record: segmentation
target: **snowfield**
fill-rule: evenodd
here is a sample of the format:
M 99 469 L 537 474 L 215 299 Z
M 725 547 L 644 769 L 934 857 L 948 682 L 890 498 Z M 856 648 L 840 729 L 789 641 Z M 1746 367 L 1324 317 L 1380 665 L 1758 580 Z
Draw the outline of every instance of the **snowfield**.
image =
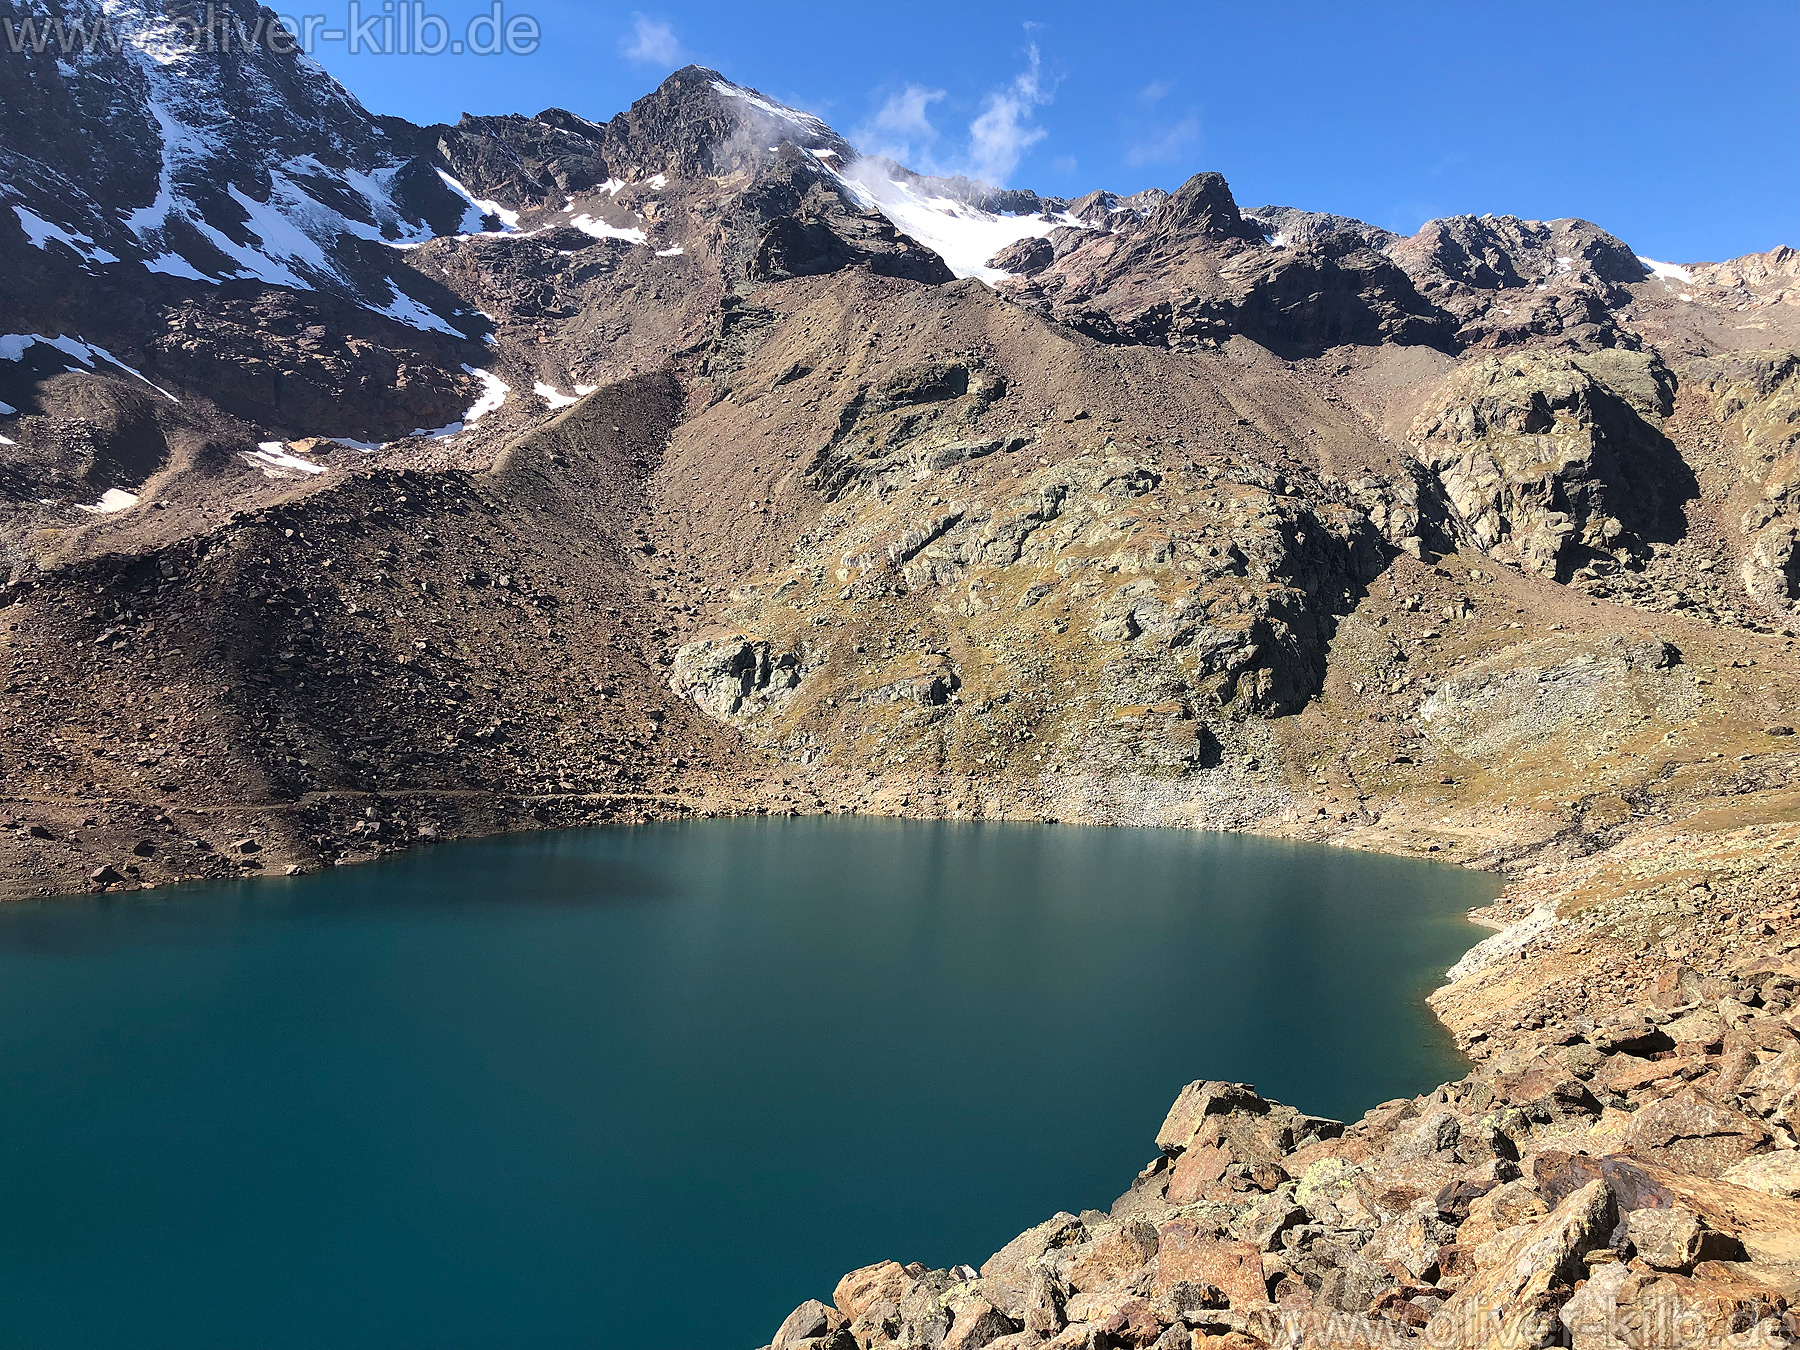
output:
M 636 227 L 617 227 L 584 213 L 573 217 L 570 222 L 573 227 L 596 239 L 615 239 L 637 244 L 648 244 L 648 239 L 644 230 Z
M 282 441 L 261 442 L 255 452 L 243 452 L 243 457 L 252 464 L 262 469 L 266 476 L 273 478 L 293 477 L 296 473 L 316 476 L 328 472 L 327 468 L 290 453 Z
M 146 384 L 171 402 L 180 403 L 178 398 L 154 383 L 141 373 L 98 346 L 67 336 L 51 337 L 35 334 L 0 335 L 0 360 L 15 362 L 23 360 L 26 352 L 36 345 L 47 346 L 74 360 L 89 372 L 96 372 L 95 360 L 102 360 Z M 65 369 L 76 369 L 65 364 Z
M 880 160 L 860 159 L 840 176 L 822 159 L 821 165 L 838 177 L 865 208 L 877 209 L 905 233 L 938 254 L 958 278 L 974 277 L 991 284 L 1011 274 L 987 266 L 987 260 L 1002 249 L 1022 239 L 1046 236 L 1057 227 L 1095 228 L 1066 212 L 1054 216 L 989 213 L 949 197 L 921 195 L 913 186 L 890 176 Z
M 1657 261 L 1640 255 L 1637 260 L 1645 266 L 1654 276 L 1665 280 L 1691 283 L 1693 279 L 1689 270 L 1685 267 L 1671 263 Z
M 96 503 L 87 505 L 78 505 L 77 509 L 92 514 L 113 514 L 131 509 L 137 505 L 140 499 L 137 494 L 121 489 L 108 489 Z

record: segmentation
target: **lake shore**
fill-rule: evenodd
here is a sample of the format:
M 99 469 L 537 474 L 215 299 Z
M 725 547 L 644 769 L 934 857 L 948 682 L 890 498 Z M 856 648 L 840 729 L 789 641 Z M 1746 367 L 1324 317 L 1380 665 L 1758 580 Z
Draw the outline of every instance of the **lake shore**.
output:
M 749 1344 L 784 1314 L 787 1290 L 833 1280 L 843 1254 L 903 1250 L 948 1262 L 991 1247 L 1071 1194 L 1098 1205 L 1136 1168 L 1138 1127 L 1189 1077 L 1265 1074 L 1265 1086 L 1333 1115 L 1461 1073 L 1465 1064 L 1420 997 L 1473 938 L 1463 913 L 1494 894 L 1492 878 L 1452 868 L 1246 835 L 858 817 L 697 821 L 527 834 L 443 846 L 307 875 L 0 906 L 0 1065 L 11 1088 L 2 1115 L 15 1144 L 0 1179 L 17 1203 L 0 1232 L 0 1261 L 34 1273 L 0 1313 L 14 1338 L 45 1350 L 179 1340 L 200 1350 L 246 1344 L 624 1346 L 676 1350 L 689 1343 L 660 1310 L 683 1305 L 723 1343 Z M 1041 1135 L 1045 1095 L 1057 1098 L 1055 1132 Z M 742 1260 L 742 1232 L 760 1231 L 754 1260 Z M 714 1271 L 701 1292 L 686 1272 Z
M 1800 944 L 1800 801 L 1778 784 L 1760 792 L 1692 792 L 1672 810 L 1624 822 L 1596 838 L 1572 839 L 1530 812 L 1490 812 L 1461 861 L 1508 877 L 1506 893 L 1471 919 L 1497 931 L 1429 1001 L 1476 1070 L 1426 1096 L 1378 1107 L 1338 1137 L 1293 1148 L 1237 1126 L 1269 1116 L 1262 1105 L 1220 1114 L 1200 1183 L 1186 1142 L 1164 1148 L 1107 1217 L 1091 1214 L 1027 1261 L 1056 1311 L 1033 1314 L 992 1271 L 973 1279 L 921 1269 L 886 1275 L 874 1302 L 840 1288 L 841 1303 L 802 1313 L 777 1350 L 809 1340 L 798 1328 L 871 1350 L 940 1322 L 964 1344 L 1130 1345 L 1171 1334 L 1279 1343 L 1281 1316 L 1344 1316 L 1386 1333 L 1481 1309 L 1508 1320 L 1547 1307 L 1583 1313 L 1578 1290 L 1604 1287 L 1610 1309 L 1673 1297 L 1736 1329 L 1795 1298 L 1800 1249 L 1768 1234 L 1800 1233 L 1794 1143 L 1800 1037 L 1792 1002 Z M 256 844 L 249 854 L 214 846 L 202 877 L 314 870 L 327 839 L 342 863 L 370 860 L 432 840 L 510 831 L 713 815 L 823 812 L 1042 819 L 1055 813 L 1043 794 L 1000 793 L 961 782 L 770 777 L 684 784 L 678 793 L 500 799 L 478 794 L 329 794 L 256 812 L 160 813 L 175 834 L 205 823 Z M 1254 829 L 1400 855 L 1436 856 L 1409 800 L 1401 798 L 1338 819 L 1290 809 Z M 1158 1273 L 1163 1228 L 1199 1223 L 1206 1259 L 1262 1267 L 1218 1307 L 1182 1307 Z M 150 808 L 118 805 L 101 825 L 69 824 L 69 859 L 45 885 L 79 886 L 87 863 L 156 823 Z M 1693 1257 L 1658 1266 L 1628 1230 L 1645 1194 L 1696 1223 Z M 1499 1275 L 1508 1253 L 1539 1240 L 1567 1246 L 1544 1287 L 1512 1288 Z M 1070 812 L 1078 823 L 1135 823 L 1145 796 L 1125 794 L 1130 807 Z M 1109 1251 L 1106 1279 L 1072 1271 L 1080 1252 Z M 1600 1160 L 1611 1170 L 1602 1194 L 1583 1184 Z M 1430 1122 L 1448 1142 L 1419 1151 Z
M 830 1297 L 802 1304 L 773 1337 L 774 1350 L 924 1344 L 1070 1350 L 1396 1344 L 1426 1336 L 1436 1345 L 1616 1345 L 1624 1329 L 1676 1318 L 1698 1344 L 1787 1344 L 1800 1295 L 1800 1008 L 1800 826 L 1785 802 L 1727 806 L 1521 879 L 1476 919 L 1498 930 L 1466 956 L 1429 1002 L 1476 1065 L 1468 1076 L 1416 1098 L 1382 1103 L 1348 1126 L 1308 1117 L 1237 1084 L 1193 1083 L 1169 1111 L 1153 1158 L 1109 1211 L 1056 1215 L 976 1265 L 939 1270 L 891 1262 L 848 1273 Z

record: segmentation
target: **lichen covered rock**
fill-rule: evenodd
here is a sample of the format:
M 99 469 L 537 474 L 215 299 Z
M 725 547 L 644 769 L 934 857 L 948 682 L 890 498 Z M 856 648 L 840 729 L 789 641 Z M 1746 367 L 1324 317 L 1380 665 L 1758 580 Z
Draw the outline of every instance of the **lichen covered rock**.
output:
M 1681 505 L 1697 492 L 1694 475 L 1660 428 L 1674 397 L 1674 379 L 1656 357 L 1623 350 L 1580 355 L 1534 350 L 1485 358 L 1456 371 L 1411 429 L 1417 455 L 1436 475 L 1476 544 L 1488 553 L 1562 582 L 1590 558 L 1628 566 L 1640 563 L 1651 543 L 1679 539 L 1685 528 Z

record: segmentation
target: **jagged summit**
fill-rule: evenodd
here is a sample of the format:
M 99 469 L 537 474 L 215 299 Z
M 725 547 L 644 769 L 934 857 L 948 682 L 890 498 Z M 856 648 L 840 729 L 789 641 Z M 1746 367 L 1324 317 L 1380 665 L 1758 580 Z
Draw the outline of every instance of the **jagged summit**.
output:
M 65 6 L 64 23 L 108 21 L 122 41 L 68 54 L 29 48 L 0 64 L 1 196 L 32 243 L 69 255 L 90 274 L 115 268 L 214 284 L 248 280 L 295 290 L 325 290 L 422 330 L 455 333 L 446 296 L 395 262 L 390 245 L 415 243 L 462 219 L 464 204 L 417 161 L 417 148 L 369 113 L 311 59 L 262 44 L 216 52 L 185 46 L 175 23 L 199 7 L 77 3 Z M 260 18 L 257 7 L 239 4 L 220 7 L 246 24 Z
M 816 272 L 864 260 L 923 278 L 941 268 L 901 238 L 910 237 L 942 260 L 949 273 L 995 283 L 1021 277 L 1020 298 L 1087 295 L 1139 265 L 1191 274 L 1180 287 L 1212 310 L 1256 308 L 1222 293 L 1236 285 L 1203 256 L 1240 245 L 1310 249 L 1323 293 L 1340 296 L 1301 343 L 1426 333 L 1431 325 L 1360 317 L 1350 295 L 1369 289 L 1374 307 L 1426 318 L 1405 291 L 1410 283 L 1465 342 L 1507 341 L 1507 332 L 1618 337 L 1606 314 L 1644 273 L 1620 242 L 1592 228 L 1554 234 L 1564 223 L 1435 221 L 1412 242 L 1357 222 L 1288 208 L 1240 212 L 1219 175 L 1198 174 L 1174 194 L 1099 192 L 1071 201 L 964 179 L 936 178 L 878 158 L 865 158 L 817 116 L 781 104 L 708 68 L 689 65 L 605 124 L 548 108 L 536 117 L 463 117 L 454 127 L 420 128 L 373 116 L 306 57 L 261 49 L 200 61 L 166 41 L 170 24 L 195 7 L 112 7 L 135 24 L 136 40 L 115 52 L 62 61 L 31 55 L 0 73 L 12 145 L 43 146 L 36 156 L 0 150 L 10 170 L 1 194 L 26 237 L 53 264 L 50 291 L 70 293 L 61 274 L 72 266 L 110 282 L 135 268 L 186 283 L 250 282 L 342 298 L 371 313 L 448 339 L 480 338 L 481 316 L 447 293 L 439 272 L 411 265 L 408 249 L 448 236 L 528 236 L 566 227 L 603 239 L 698 255 L 704 235 L 725 287 Z M 1093 334 L 1139 337 L 1166 331 L 1160 312 L 1120 314 L 1112 303 L 1081 305 Z M 694 192 L 734 176 L 745 180 L 722 229 L 681 219 Z M 1354 234 L 1366 249 L 1398 263 L 1409 284 L 1366 258 L 1346 273 L 1343 248 L 1321 246 L 1328 234 Z M 1547 283 L 1555 303 L 1534 301 L 1529 319 L 1492 296 Z M 83 340 L 113 339 L 101 314 L 78 322 Z M 67 302 L 46 300 L 31 327 L 59 326 L 48 318 Z M 102 136 L 120 153 L 95 158 L 82 145 Z M 226 8 L 247 22 L 257 13 L 241 0 Z M 1282 320 L 1282 331 L 1307 335 L 1307 321 Z M 29 127 L 50 125 L 57 136 L 32 138 Z
M 1381 249 L 1402 236 L 1351 217 L 1285 206 L 1268 205 L 1245 209 L 1242 215 L 1261 224 L 1270 243 L 1278 247 L 1309 243 L 1326 235 L 1338 233 L 1354 233 L 1372 247 Z
M 841 166 L 855 156 L 850 145 L 819 118 L 783 105 L 708 68 L 691 65 L 675 72 L 608 125 L 610 142 L 617 148 L 621 169 L 645 175 L 658 172 L 689 177 L 709 177 L 756 170 L 783 145 L 791 145 Z
M 1643 284 L 1662 300 L 1695 293 L 1735 308 L 1773 304 L 1791 288 L 1792 267 L 1779 256 L 1691 271 L 1660 264 L 1653 278 L 1622 242 L 1583 222 L 1452 217 L 1407 240 L 1339 216 L 1274 207 L 1241 212 L 1222 176 L 1198 173 L 1174 192 L 1090 193 L 1073 201 L 916 171 L 855 149 L 823 121 L 702 66 L 686 66 L 606 123 L 562 109 L 423 127 L 372 114 L 306 57 L 259 49 L 203 58 L 170 42 L 171 24 L 201 15 L 199 4 L 98 6 L 81 0 L 67 14 L 132 21 L 133 42 L 65 60 L 30 52 L 0 69 L 0 115 L 8 132 L 0 223 L 17 259 L 7 296 L 20 354 L 0 368 L 0 402 L 29 409 L 43 380 L 65 373 L 215 405 L 254 436 L 335 436 L 366 444 L 508 435 L 532 409 L 520 388 L 571 392 L 657 365 L 701 338 L 722 299 L 785 280 L 859 269 L 929 284 L 973 276 L 1058 324 L 1109 343 L 1191 346 L 1243 335 L 1293 357 L 1344 343 L 1462 349 L 1548 340 L 1584 348 L 1639 342 L 1624 315 Z M 261 11 L 235 0 L 225 10 L 247 24 Z M 107 353 L 93 370 L 70 352 Z

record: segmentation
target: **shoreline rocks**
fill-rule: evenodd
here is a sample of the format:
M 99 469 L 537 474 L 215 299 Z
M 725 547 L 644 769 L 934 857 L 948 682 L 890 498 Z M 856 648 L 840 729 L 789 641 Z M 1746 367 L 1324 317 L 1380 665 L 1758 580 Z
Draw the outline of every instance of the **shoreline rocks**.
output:
M 1596 940 L 1576 906 L 1610 864 L 1604 859 L 1541 884 L 1530 932 L 1459 968 L 1435 1002 L 1475 1062 L 1468 1076 L 1413 1099 L 1383 1103 L 1347 1126 L 1266 1099 L 1247 1084 L 1195 1081 L 1181 1091 L 1156 1135 L 1157 1154 L 1106 1213 L 1059 1214 L 1020 1235 L 980 1266 L 939 1270 L 889 1261 L 845 1275 L 833 1297 L 839 1319 L 812 1341 L 777 1342 L 784 1350 L 999 1347 L 1009 1350 L 1235 1350 L 1403 1344 L 1473 1347 L 1572 1345 L 1582 1350 L 1678 1345 L 1778 1347 L 1800 1340 L 1800 928 L 1793 921 L 1800 871 L 1767 830 L 1749 829 L 1687 859 L 1708 869 L 1713 906 L 1743 919 L 1721 934 L 1717 914 L 1692 913 L 1638 938 L 1639 966 L 1655 978 L 1621 983 L 1598 1003 L 1479 1031 L 1470 1016 L 1472 988 L 1491 1016 L 1525 971 L 1559 969 Z M 1622 847 L 1610 867 L 1634 865 L 1634 848 Z

